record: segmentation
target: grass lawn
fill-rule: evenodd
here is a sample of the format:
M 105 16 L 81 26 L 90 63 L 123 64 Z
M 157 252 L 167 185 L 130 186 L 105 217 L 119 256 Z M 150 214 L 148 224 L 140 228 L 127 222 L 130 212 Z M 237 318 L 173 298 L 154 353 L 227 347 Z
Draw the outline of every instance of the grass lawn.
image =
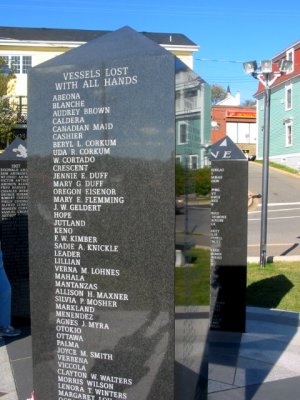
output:
M 193 266 L 189 267 L 181 267 L 175 269 L 175 299 L 176 305 L 209 305 L 210 268 L 209 270 L 210 261 L 210 254 L 209 250 L 197 250 L 195 249 L 188 252 Z
M 299 175 L 299 171 L 297 170 L 282 164 L 277 163 L 270 161 L 269 162 L 269 166 L 274 168 L 282 170 L 296 175 Z M 256 160 L 255 162 L 259 164 L 261 164 L 264 162 L 261 160 Z
M 264 269 L 260 268 L 257 263 L 248 265 L 247 276 L 247 305 L 252 306 L 279 309 L 300 312 L 300 262 L 275 262 L 277 263 L 267 264 Z M 188 254 L 191 258 L 191 267 L 186 267 L 176 268 L 175 275 L 176 305 L 209 305 L 210 269 L 210 255 L 209 250 L 194 249 Z
M 279 309 L 300 312 L 300 262 L 274 262 L 276 263 L 266 264 L 266 268 L 261 268 L 256 264 L 251 264 L 248 266 L 247 279 L 247 304 L 253 306 Z

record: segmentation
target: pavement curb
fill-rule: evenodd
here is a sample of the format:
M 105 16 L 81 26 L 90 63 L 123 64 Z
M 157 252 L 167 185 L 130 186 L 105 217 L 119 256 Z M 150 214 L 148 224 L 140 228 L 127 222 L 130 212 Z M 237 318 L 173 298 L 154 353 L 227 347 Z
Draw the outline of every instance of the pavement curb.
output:
M 280 173 L 291 176 L 292 177 L 296 177 L 294 178 L 300 179 L 300 172 L 297 173 L 299 174 L 283 170 L 284 169 L 277 168 L 270 165 L 269 164 L 269 169 L 273 170 Z M 254 165 L 262 168 L 262 164 L 254 161 L 253 160 L 252 165 Z M 263 160 L 258 160 L 261 161 Z M 271 159 L 270 161 L 272 161 Z
M 268 256 L 267 259 L 267 263 L 280 262 L 287 262 L 300 261 L 300 255 L 294 255 L 289 256 Z M 258 257 L 247 257 L 247 261 L 251 263 L 258 263 L 260 262 L 260 258 Z

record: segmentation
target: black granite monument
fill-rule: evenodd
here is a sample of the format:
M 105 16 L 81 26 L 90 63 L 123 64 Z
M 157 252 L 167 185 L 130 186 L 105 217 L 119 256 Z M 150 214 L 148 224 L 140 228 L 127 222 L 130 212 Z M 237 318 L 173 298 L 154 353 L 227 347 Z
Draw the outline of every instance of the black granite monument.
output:
M 211 189 L 211 297 L 210 330 L 245 332 L 246 297 L 247 247 L 247 218 L 248 196 L 248 161 L 244 154 L 233 142 L 229 137 L 225 137 L 213 145 L 211 149 L 211 172 L 212 176 Z
M 29 106 L 28 135 L 30 273 L 31 283 L 33 366 L 35 399 L 83 399 L 174 400 L 174 281 L 175 245 L 174 241 L 175 167 L 175 57 L 148 39 L 129 28 L 125 27 L 79 47 L 32 69 L 29 76 Z
M 28 187 L 27 164 L 27 147 L 26 142 L 17 137 L 5 150 L 0 157 L 0 211 L 1 227 L 0 231 L 1 247 L 3 255 L 3 263 L 12 288 L 12 317 L 14 324 L 30 319 L 29 280 L 28 251 Z

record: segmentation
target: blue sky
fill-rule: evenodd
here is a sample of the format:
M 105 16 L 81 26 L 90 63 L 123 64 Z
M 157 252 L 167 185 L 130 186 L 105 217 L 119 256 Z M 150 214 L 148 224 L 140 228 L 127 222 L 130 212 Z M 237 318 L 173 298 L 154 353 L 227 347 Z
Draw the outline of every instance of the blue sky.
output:
M 232 94 L 240 91 L 242 100 L 251 99 L 257 87 L 257 81 L 243 73 L 242 61 L 259 60 L 270 58 L 300 39 L 300 0 L 291 0 L 287 3 L 265 0 L 260 2 L 235 0 L 216 0 L 212 1 L 194 0 L 88 0 L 0 0 L 0 26 L 63 28 L 114 30 L 127 25 L 138 31 L 178 33 L 183 33 L 201 47 L 195 57 L 194 70 L 210 84 L 218 84 L 226 88 L 229 84 Z

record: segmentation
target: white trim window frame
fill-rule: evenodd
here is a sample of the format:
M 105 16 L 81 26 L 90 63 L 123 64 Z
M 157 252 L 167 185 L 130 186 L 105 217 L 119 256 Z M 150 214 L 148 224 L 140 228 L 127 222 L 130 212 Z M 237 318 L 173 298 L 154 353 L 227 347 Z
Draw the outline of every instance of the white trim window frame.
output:
M 179 122 L 178 125 L 178 143 L 179 145 L 183 145 L 188 143 L 188 124 L 185 122 Z
M 197 169 L 198 169 L 199 163 L 199 156 L 196 154 L 192 155 L 189 156 L 189 161 L 190 169 L 194 170 Z
M 180 155 L 176 155 L 176 162 L 181 164 L 182 162 L 182 156 Z
M 294 70 L 294 48 L 289 49 L 286 53 L 286 60 L 292 61 L 292 64 L 288 71 L 287 70 L 286 74 L 289 74 L 293 72 Z
M 16 75 L 23 74 L 27 74 L 29 69 L 32 67 L 32 56 L 26 55 L 4 55 L 2 56 L 1 56 Z
M 293 126 L 292 122 L 287 122 L 285 125 L 285 145 L 286 147 L 290 147 L 293 146 Z
M 291 110 L 293 106 L 292 97 L 293 92 L 292 89 L 292 84 L 289 84 L 285 86 L 285 109 L 286 111 Z

